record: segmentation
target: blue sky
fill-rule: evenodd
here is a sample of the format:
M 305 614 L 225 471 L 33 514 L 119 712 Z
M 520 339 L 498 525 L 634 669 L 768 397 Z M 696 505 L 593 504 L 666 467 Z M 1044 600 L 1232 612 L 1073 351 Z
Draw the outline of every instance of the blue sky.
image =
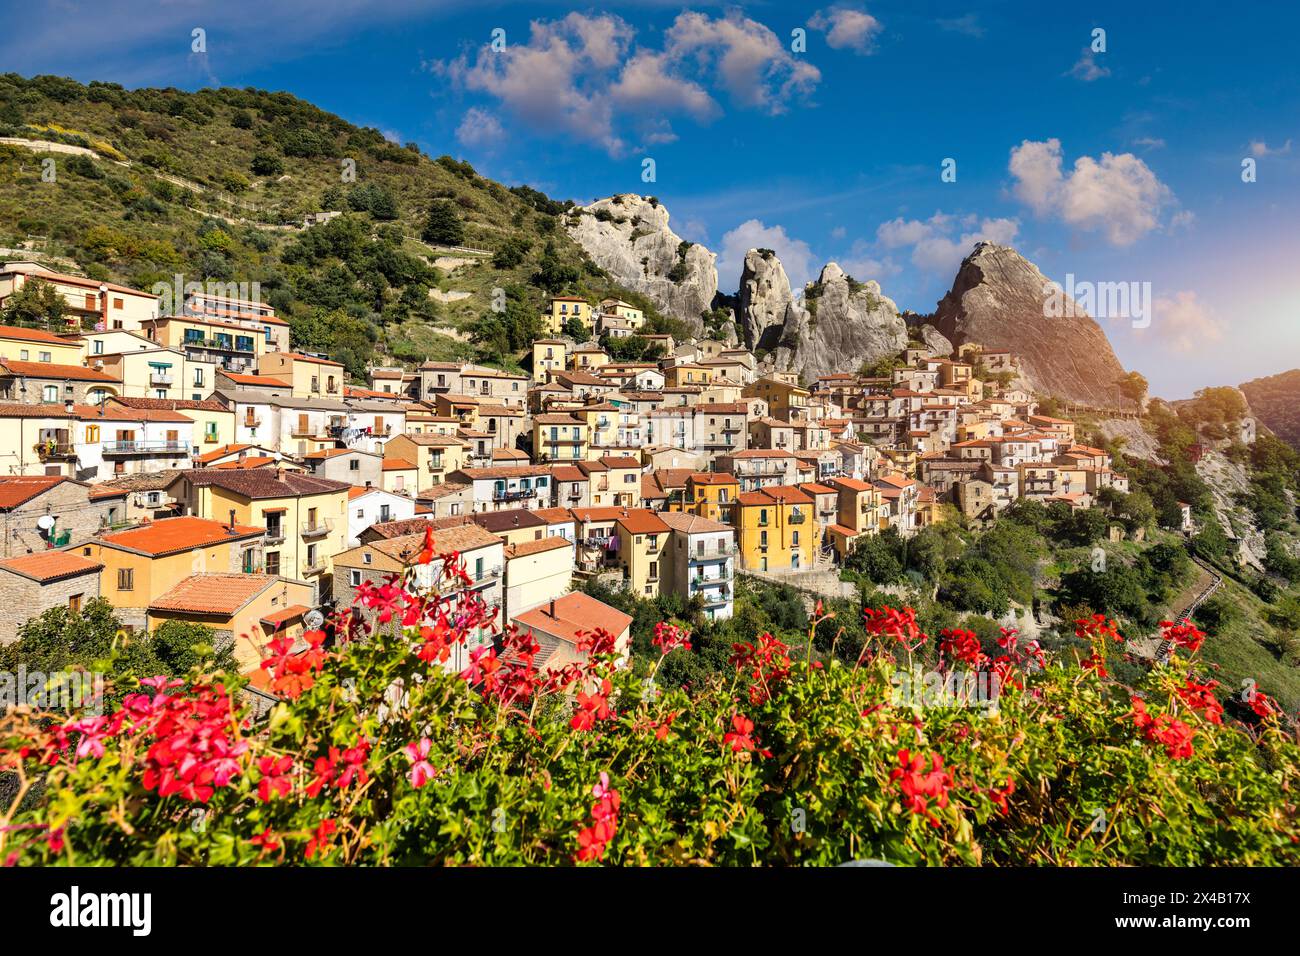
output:
M 283 89 L 396 139 L 468 159 L 485 175 L 582 201 L 617 192 L 654 193 L 668 206 L 675 230 L 719 253 L 721 288 L 732 291 L 746 247 L 776 248 L 796 284 L 833 259 L 859 279 L 876 279 L 900 307 L 930 312 L 976 238 L 1010 242 L 1058 281 L 1150 283 L 1151 319 L 1100 318 L 1123 363 L 1148 375 L 1153 393 L 1177 399 L 1204 385 L 1230 384 L 1300 366 L 1300 295 L 1293 276 L 1300 257 L 1300 71 L 1295 64 L 1300 12 L 1272 4 L 1084 4 L 919 2 L 698 4 L 605 2 L 594 7 L 536 3 L 308 0 L 143 3 L 67 0 L 23 12 L 23 27 L 0 39 L 0 69 L 191 89 L 210 84 Z M 207 32 L 207 54 L 191 53 L 192 29 Z M 940 178 L 944 159 L 956 160 L 955 182 Z M 641 181 L 644 159 L 654 159 L 656 182 Z M 1242 161 L 1255 163 L 1255 182 L 1242 182 Z M 794 29 L 805 30 L 806 49 L 792 51 Z M 504 30 L 505 50 L 488 48 L 496 29 Z M 1104 29 L 1105 52 L 1092 52 L 1096 28 Z

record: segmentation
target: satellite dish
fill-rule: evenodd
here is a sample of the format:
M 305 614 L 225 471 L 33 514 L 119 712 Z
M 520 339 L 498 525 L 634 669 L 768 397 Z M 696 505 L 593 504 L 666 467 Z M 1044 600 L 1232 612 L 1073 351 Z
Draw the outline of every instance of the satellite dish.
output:
M 304 617 L 304 623 L 307 628 L 313 630 L 319 629 L 324 622 L 324 617 L 319 610 L 310 610 Z
M 38 518 L 36 523 L 38 528 L 43 531 L 48 531 L 54 527 L 56 522 L 52 516 L 48 515 L 43 515 Z

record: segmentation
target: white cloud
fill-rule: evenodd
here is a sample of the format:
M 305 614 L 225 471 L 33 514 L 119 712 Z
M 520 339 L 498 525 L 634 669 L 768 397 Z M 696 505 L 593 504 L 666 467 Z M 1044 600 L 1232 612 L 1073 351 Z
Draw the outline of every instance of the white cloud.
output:
M 474 106 L 466 112 L 456 131 L 456 138 L 464 145 L 472 148 L 489 149 L 505 139 L 505 131 L 498 118 L 490 112 Z
M 982 38 L 985 34 L 986 30 L 979 22 L 978 16 L 972 12 L 956 18 L 940 19 L 936 22 L 944 31 L 961 33 L 976 38 Z
M 1012 193 L 1039 216 L 1058 216 L 1070 226 L 1087 231 L 1103 231 L 1112 245 L 1127 246 L 1159 226 L 1162 211 L 1174 204 L 1173 193 L 1142 160 L 1130 153 L 1115 154 L 1103 153 L 1099 159 L 1083 156 L 1076 159 L 1073 170 L 1067 175 L 1062 174 L 1061 142 L 1054 138 L 1043 142 L 1026 141 L 1011 150 L 1009 170 L 1016 181 Z
M 617 15 L 574 13 L 556 21 L 533 20 L 527 42 L 513 42 L 497 52 L 486 46 L 450 61 L 434 61 L 427 68 L 460 88 L 492 98 L 510 115 L 542 135 L 571 137 L 618 157 L 642 145 L 675 141 L 671 118 L 681 116 L 705 125 L 720 116 L 723 110 L 708 87 L 721 88 L 738 105 L 775 114 L 783 111 L 791 98 L 809 94 L 821 80 L 818 69 L 792 55 L 767 26 L 734 12 L 717 19 L 693 11 L 680 14 L 664 34 L 661 50 L 636 46 L 636 29 Z
M 1085 47 L 1079 59 L 1065 75 L 1072 76 L 1084 82 L 1091 82 L 1110 75 L 1110 69 L 1097 64 L 1094 54 L 1091 49 Z
M 901 268 L 889 255 L 882 258 L 871 254 L 871 244 L 860 239 L 855 241 L 849 254 L 836 260 L 845 272 L 860 281 L 875 280 L 879 281 L 901 273 Z
M 988 241 L 1003 245 L 1013 244 L 1018 234 L 1019 220 L 1006 218 L 979 218 L 972 216 L 961 217 L 960 222 L 968 230 L 953 236 L 959 221 L 954 215 L 937 212 L 927 220 L 905 220 L 900 217 L 880 225 L 877 230 L 877 242 L 886 248 L 911 248 L 911 261 L 917 268 L 936 273 L 946 278 L 954 274 L 961 261 L 978 241 Z
M 874 39 L 884 28 L 879 20 L 864 10 L 844 7 L 837 7 L 823 11 L 819 10 L 808 21 L 808 27 L 826 33 L 826 44 L 833 49 L 851 49 L 860 55 L 869 55 L 874 52 Z
M 794 56 L 771 29 L 734 11 L 723 18 L 712 19 L 705 14 L 687 11 L 679 15 L 665 34 L 665 53 L 672 61 L 684 65 L 693 63 L 711 67 L 716 81 L 726 89 L 733 100 L 741 105 L 775 114 L 784 112 L 790 96 L 809 94 L 820 81 L 820 72 L 808 62 Z
M 847 229 L 843 226 L 837 226 L 832 229 L 830 234 L 833 239 L 843 239 L 847 234 Z
M 1208 307 L 1198 299 L 1196 293 L 1191 291 L 1180 291 L 1169 297 L 1157 297 L 1153 302 L 1150 333 L 1158 338 L 1172 351 L 1185 354 L 1201 350 L 1220 341 L 1224 337 L 1221 323 Z
M 782 225 L 768 226 L 757 219 L 750 219 L 724 234 L 717 262 L 720 289 L 738 288 L 746 254 L 749 249 L 764 248 L 773 250 L 781 261 L 794 292 L 798 294 L 806 283 L 812 279 L 815 267 L 815 258 L 808 244 L 789 235 Z
M 1166 141 L 1162 138 L 1145 136 L 1133 139 L 1133 145 L 1145 149 L 1158 149 L 1166 147 Z
M 1292 139 L 1287 139 L 1285 143 L 1280 147 L 1269 147 L 1267 143 L 1261 140 L 1252 140 L 1249 147 L 1252 155 L 1258 158 L 1289 153 L 1291 149 L 1292 143 Z

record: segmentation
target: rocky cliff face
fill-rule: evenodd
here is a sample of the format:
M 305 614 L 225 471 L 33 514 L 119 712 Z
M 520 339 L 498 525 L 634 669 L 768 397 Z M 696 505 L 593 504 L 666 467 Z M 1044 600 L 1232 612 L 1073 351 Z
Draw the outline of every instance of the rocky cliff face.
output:
M 1012 248 L 981 242 L 962 263 L 951 289 L 939 303 L 931 322 L 954 346 L 974 341 L 988 348 L 1005 348 L 1019 354 L 1023 377 L 1029 386 L 1041 392 L 1104 407 L 1124 406 L 1115 383 L 1125 373 L 1100 326 L 1066 297 L 1066 315 L 1045 315 L 1048 280 L 1037 268 Z
M 581 209 L 580 215 L 567 218 L 567 231 L 593 261 L 625 287 L 646 295 L 662 313 L 685 321 L 698 333 L 704 328 L 700 315 L 710 309 L 717 290 L 716 256 L 701 245 L 686 243 L 669 228 L 669 215 L 665 207 L 649 197 L 624 194 L 599 200 Z
M 1254 415 L 1279 438 L 1300 450 L 1300 368 L 1278 374 L 1249 381 L 1240 386 Z
M 863 364 L 898 352 L 907 345 L 907 328 L 894 302 L 883 295 L 877 282 L 860 283 L 847 276 L 836 263 L 826 264 L 817 280 L 805 287 L 803 303 L 795 300 L 780 260 L 769 250 L 750 250 L 746 257 L 739 294 L 739 316 L 746 343 L 755 350 L 768 353 L 775 368 L 798 372 L 806 382 L 829 373 L 856 371 Z

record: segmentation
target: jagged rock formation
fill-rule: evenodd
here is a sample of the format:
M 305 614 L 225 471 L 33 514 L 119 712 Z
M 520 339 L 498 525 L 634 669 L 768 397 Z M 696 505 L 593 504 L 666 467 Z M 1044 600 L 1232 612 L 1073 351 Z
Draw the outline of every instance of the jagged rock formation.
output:
M 1242 384 L 1239 388 L 1244 394 L 1254 415 L 1263 424 L 1279 438 L 1300 450 L 1300 369 L 1295 369 L 1275 375 L 1259 378 Z
M 622 194 L 597 201 L 566 218 L 567 231 L 593 261 L 623 286 L 647 296 L 662 313 L 686 321 L 697 334 L 703 330 L 701 315 L 711 308 L 717 289 L 716 255 L 699 244 L 686 243 L 669 228 L 669 211 L 655 199 L 631 194 Z
M 770 250 L 750 250 L 746 255 L 739 295 L 741 324 L 747 345 L 759 352 L 769 352 L 774 368 L 798 372 L 806 383 L 824 374 L 857 371 L 864 362 L 872 362 L 907 347 L 907 328 L 894 302 L 883 295 L 876 281 L 860 283 L 845 274 L 836 263 L 826 264 L 817 280 L 807 285 L 802 304 L 795 300 L 781 262 Z
M 952 343 L 932 325 L 925 323 L 919 329 L 920 338 L 936 357 L 947 357 L 953 354 L 954 348 Z
M 770 352 L 780 344 L 785 323 L 798 309 L 787 277 L 778 257 L 770 249 L 750 249 L 746 255 L 737 295 L 740 324 L 746 346 L 752 350 Z
M 1212 496 L 1215 515 L 1225 534 L 1236 540 L 1240 559 L 1257 570 L 1262 570 L 1266 552 L 1265 539 L 1252 511 L 1240 502 L 1250 491 L 1250 476 L 1246 467 L 1230 459 L 1218 450 L 1208 450 L 1195 465 L 1196 472 L 1209 488 Z
M 931 322 L 954 346 L 974 341 L 988 348 L 1007 348 L 1019 355 L 1023 379 L 1037 391 L 1102 407 L 1125 407 L 1115 383 L 1125 373 L 1101 327 L 1062 293 L 1065 315 L 1051 315 L 1044 307 L 1049 281 L 1040 270 L 1012 248 L 981 241 L 961 264 L 952 288 L 939 303 Z

